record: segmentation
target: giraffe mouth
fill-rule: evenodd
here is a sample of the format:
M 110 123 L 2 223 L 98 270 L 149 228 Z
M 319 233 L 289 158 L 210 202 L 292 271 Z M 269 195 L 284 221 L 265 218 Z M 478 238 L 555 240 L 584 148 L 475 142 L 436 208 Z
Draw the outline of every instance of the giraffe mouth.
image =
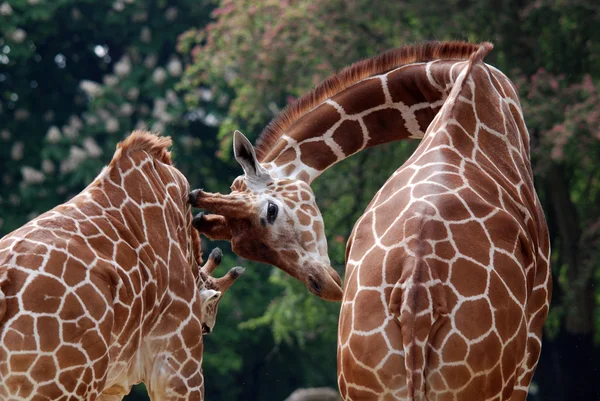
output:
M 340 275 L 331 267 L 327 266 L 320 266 L 320 268 L 312 269 L 312 272 L 306 276 L 303 281 L 311 293 L 325 300 L 334 301 L 341 301 L 343 294 Z

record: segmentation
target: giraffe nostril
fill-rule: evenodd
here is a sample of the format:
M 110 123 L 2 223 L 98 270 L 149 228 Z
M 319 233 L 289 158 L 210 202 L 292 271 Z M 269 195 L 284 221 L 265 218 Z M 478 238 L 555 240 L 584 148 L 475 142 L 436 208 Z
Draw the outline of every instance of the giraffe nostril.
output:
M 207 324 L 203 323 L 202 326 L 202 333 L 203 335 L 207 335 L 211 333 L 211 329 Z
M 311 287 L 314 291 L 315 293 L 320 294 L 322 290 L 321 283 L 311 276 L 308 279 L 309 283 Z

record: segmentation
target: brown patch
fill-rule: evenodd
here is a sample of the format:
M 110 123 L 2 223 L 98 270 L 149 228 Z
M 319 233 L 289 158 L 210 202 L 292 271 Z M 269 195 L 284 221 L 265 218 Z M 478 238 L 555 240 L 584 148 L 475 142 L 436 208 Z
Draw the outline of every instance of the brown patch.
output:
M 354 335 L 350 337 L 349 346 L 352 351 L 353 355 L 363 363 L 371 368 L 375 368 L 379 364 L 389 351 L 386 345 L 384 337 L 381 333 L 375 333 L 368 337 L 368 341 L 363 336 Z
M 319 141 L 320 142 L 308 142 L 300 145 L 301 161 L 308 166 L 320 171 L 334 163 L 337 159 L 336 155 L 333 152 L 328 146 L 324 146 L 323 142 Z
M 442 351 L 442 358 L 445 363 L 456 362 L 460 362 L 466 360 L 468 348 L 467 344 L 463 338 L 454 332 L 448 339 Z
M 267 126 L 257 141 L 256 150 L 258 160 L 262 162 L 284 132 L 288 131 L 290 127 L 296 123 L 298 119 L 327 99 L 362 80 L 370 76 L 381 74 L 403 65 L 440 59 L 465 60 L 479 49 L 489 49 L 491 45 L 486 43 L 478 45 L 461 42 L 429 42 L 414 46 L 407 46 L 385 52 L 375 57 L 355 63 L 336 74 L 328 78 L 312 91 L 305 95 L 289 106 Z
M 371 147 L 380 144 L 386 143 L 396 139 L 398 135 L 398 131 L 406 129 L 404 127 L 405 122 L 401 112 L 395 109 L 389 108 L 375 111 L 362 118 L 369 133 L 369 140 L 367 146 Z
M 359 278 L 361 286 L 379 286 L 383 283 L 382 272 L 383 267 L 382 264 L 387 253 L 380 248 L 376 247 L 369 251 L 364 257 L 359 268 Z M 386 269 L 395 268 L 396 266 L 389 266 L 389 263 L 393 263 L 393 261 L 387 260 L 388 265 Z
M 38 276 L 26 287 L 22 297 L 25 308 L 29 311 L 37 313 L 56 313 L 60 305 L 66 289 L 61 282 L 54 278 L 46 276 Z
M 146 223 L 148 230 L 148 241 L 152 249 L 161 257 L 166 260 L 167 258 L 169 247 L 169 240 L 168 227 L 166 227 L 162 209 L 157 206 L 149 206 L 143 209 L 143 219 Z
M 432 108 L 428 107 L 423 109 L 417 110 L 415 112 L 415 117 L 423 134 L 427 131 L 430 123 L 434 118 L 437 113 L 441 107 Z
M 494 269 L 492 274 L 497 274 L 501 280 L 505 283 L 512 293 L 521 304 L 525 304 L 527 296 L 526 291 L 526 283 L 523 268 L 511 258 L 504 254 L 495 251 L 494 256 Z
M 27 372 L 33 363 L 36 359 L 37 355 L 33 353 L 26 354 L 12 354 L 10 357 L 9 362 L 12 372 Z
M 51 352 L 55 350 L 60 344 L 60 339 L 59 324 L 56 318 L 52 317 L 44 316 L 40 316 L 37 320 L 37 333 L 43 333 L 43 335 L 40 335 L 40 350 L 44 352 Z
M 13 373 L 5 380 L 3 384 L 18 396 L 19 398 L 24 399 L 28 398 L 31 394 L 34 388 L 33 384 L 27 376 Z
M 470 379 L 471 375 L 468 369 L 465 365 L 446 365 L 441 367 L 440 371 L 443 377 L 444 377 L 450 388 L 458 388 L 464 386 Z
M 451 281 L 459 294 L 466 297 L 484 294 L 487 285 L 488 273 L 484 268 L 468 260 L 459 257 L 452 265 L 452 274 Z
M 78 261 L 69 256 L 67 260 L 66 270 L 67 270 L 64 276 L 64 281 L 67 286 L 73 287 L 77 285 L 81 282 L 85 280 L 87 268 L 82 264 Z
M 54 361 L 52 357 L 47 355 L 41 355 L 37 360 L 31 371 L 31 376 L 33 380 L 37 382 L 41 382 L 48 381 L 54 378 L 57 372 L 56 367 Z
M 363 147 L 363 133 L 359 122 L 350 120 L 346 120 L 337 128 L 333 134 L 333 140 L 341 147 L 344 154 L 348 156 L 353 154 Z
M 16 259 L 16 264 L 23 267 L 31 269 L 36 269 L 42 265 L 43 257 L 39 255 L 29 254 L 25 254 L 23 255 L 18 255 Z
M 286 150 L 277 157 L 277 161 L 276 164 L 281 166 L 286 164 L 296 159 L 297 158 L 297 154 L 295 149 L 293 148 L 289 148 Z
M 487 400 L 493 397 L 488 397 L 486 381 L 486 375 L 482 374 L 471 378 L 467 386 L 462 390 L 458 393 L 456 399 L 464 400 L 485 399 Z
M 456 328 L 468 339 L 470 340 L 478 338 L 492 328 L 492 316 L 491 307 L 487 301 L 483 299 L 463 302 L 455 315 Z
M 347 89 L 334 96 L 332 100 L 339 104 L 343 107 L 345 113 L 349 115 L 357 114 L 385 103 L 385 94 L 384 94 L 381 80 L 375 78 L 373 79 L 365 80 L 352 85 L 352 90 Z
M 467 362 L 472 369 L 477 372 L 480 372 L 492 369 L 500 360 L 502 349 L 502 344 L 495 333 L 491 333 L 486 337 L 482 341 L 472 345 L 467 360 Z
M 76 292 L 85 304 L 85 309 L 94 319 L 99 320 L 105 312 L 107 306 L 105 300 L 101 295 L 99 290 L 94 288 L 91 284 L 86 284 L 77 289 Z
M 459 253 L 465 256 L 473 259 L 484 265 L 489 265 L 490 261 L 490 254 L 491 244 L 481 223 L 472 221 L 462 224 L 451 224 L 450 227 L 453 238 Z
M 360 290 L 354 299 L 354 312 L 355 316 L 354 323 L 354 329 L 361 331 L 369 331 L 375 329 L 383 324 L 386 317 L 384 312 L 385 308 L 382 302 L 378 291 L 370 290 Z
M 60 369 L 63 370 L 71 366 L 86 365 L 86 358 L 84 354 L 77 348 L 73 346 L 64 344 L 56 352 L 56 357 L 57 357 Z
M 114 243 L 104 236 L 97 236 L 99 237 L 88 238 L 88 242 L 95 252 L 98 255 L 108 259 L 112 259 L 113 255 L 114 247 Z
M 439 257 L 446 260 L 450 260 L 451 259 L 455 256 L 456 252 L 450 241 L 442 241 L 435 244 L 434 253 Z M 444 279 L 441 280 L 444 281 Z
M 489 297 L 491 302 L 495 308 L 494 315 L 496 327 L 501 337 L 502 341 L 506 341 L 515 334 L 524 317 L 521 309 L 511 298 L 507 291 L 505 286 L 496 275 L 491 275 L 490 286 L 490 293 Z
M 73 236 L 69 242 L 67 249 L 67 253 L 71 256 L 70 260 L 73 260 L 74 257 L 81 261 L 84 265 L 89 266 L 97 258 L 92 251 L 88 246 L 85 241 L 83 237 L 77 236 Z

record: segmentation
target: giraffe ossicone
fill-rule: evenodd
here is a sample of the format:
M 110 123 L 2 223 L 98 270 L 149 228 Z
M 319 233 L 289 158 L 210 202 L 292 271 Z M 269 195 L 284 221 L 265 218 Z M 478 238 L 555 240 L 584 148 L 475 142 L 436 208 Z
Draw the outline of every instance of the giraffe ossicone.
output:
M 171 139 L 136 130 L 119 144 L 111 162 L 89 186 L 69 201 L 45 213 L 0 239 L 0 400 L 48 399 L 119 400 L 128 393 L 134 384 L 144 381 L 152 400 L 202 400 L 204 396 L 204 380 L 202 372 L 203 336 L 214 328 L 219 301 L 244 270 L 238 266 L 219 279 L 211 276 L 221 260 L 221 251 L 215 248 L 203 267 L 198 233 L 192 226 L 191 208 L 188 201 L 189 185 L 186 179 L 172 164 L 169 150 Z
M 301 234 L 302 218 L 296 206 L 303 203 L 315 208 L 314 217 L 322 224 L 305 238 L 324 238 L 321 215 L 310 190 L 291 195 L 335 164 L 364 149 L 384 143 L 411 138 L 423 139 L 413 154 L 382 186 L 357 222 L 347 243 L 346 273 L 338 332 L 338 385 L 344 400 L 525 400 L 540 355 L 543 324 L 547 316 L 551 294 L 550 245 L 546 220 L 533 184 L 528 134 L 515 85 L 500 71 L 482 61 L 493 46 L 489 43 L 433 42 L 393 50 L 355 64 L 330 77 L 275 118 L 260 136 L 253 154 L 275 182 L 270 191 L 251 185 L 244 176 L 236 178 L 228 195 L 199 193 L 194 203 L 216 213 L 204 216 L 196 225 L 217 237 L 235 241 L 234 252 L 242 251 L 251 259 L 267 253 L 277 268 L 289 242 L 279 232 Z M 287 220 L 287 227 L 259 229 L 266 199 L 286 204 L 297 215 Z

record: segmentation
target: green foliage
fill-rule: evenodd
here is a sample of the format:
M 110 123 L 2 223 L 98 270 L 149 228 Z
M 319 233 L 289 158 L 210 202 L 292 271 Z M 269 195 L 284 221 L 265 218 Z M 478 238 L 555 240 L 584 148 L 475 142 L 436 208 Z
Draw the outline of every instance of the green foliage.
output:
M 111 158 L 116 143 L 137 126 L 153 129 L 174 136 L 174 160 L 193 186 L 226 193 L 233 178 L 242 172 L 231 156 L 232 131 L 239 128 L 253 139 L 273 116 L 328 75 L 360 59 L 395 46 L 428 39 L 492 40 L 496 47 L 487 60 L 511 76 L 521 92 L 523 109 L 532 138 L 531 146 L 536 182 L 550 225 L 556 290 L 547 326 L 548 334 L 600 332 L 600 179 L 598 172 L 600 123 L 598 85 L 600 77 L 600 7 L 592 0 L 461 1 L 453 0 L 431 4 L 423 1 L 377 2 L 362 0 L 220 1 L 64 0 L 0 0 L 0 234 L 5 234 L 80 191 Z M 234 258 L 227 244 L 203 243 L 207 251 L 218 245 L 225 249 L 224 267 L 241 264 L 247 271 L 221 302 L 216 331 L 206 338 L 204 365 L 207 399 L 284 400 L 297 386 L 335 386 L 335 342 L 339 304 L 324 302 L 309 294 L 304 286 L 273 268 Z M 341 275 L 344 271 L 345 245 L 354 224 L 376 191 L 413 151 L 416 142 L 394 143 L 360 153 L 329 170 L 313 184 L 324 217 L 331 261 Z M 145 388 L 139 386 L 130 398 L 141 399 Z

